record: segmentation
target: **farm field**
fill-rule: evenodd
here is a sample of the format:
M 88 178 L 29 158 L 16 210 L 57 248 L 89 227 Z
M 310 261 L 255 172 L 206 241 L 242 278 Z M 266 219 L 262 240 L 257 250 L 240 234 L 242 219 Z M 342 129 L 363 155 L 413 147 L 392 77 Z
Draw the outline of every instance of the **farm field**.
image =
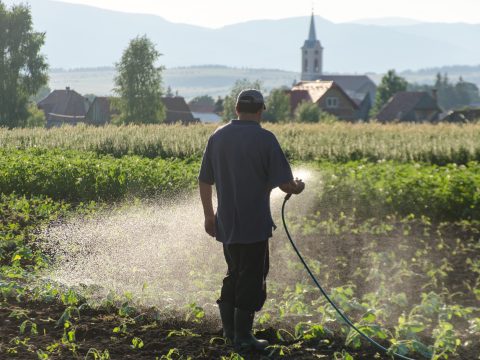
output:
M 393 356 L 380 353 L 351 331 L 316 289 L 293 252 L 282 230 L 279 210 L 284 196 L 278 191 L 272 192 L 272 211 L 278 227 L 270 243 L 271 265 L 268 281 L 269 299 L 256 319 L 257 335 L 272 342 L 267 354 L 239 354 L 221 339 L 216 302 L 225 268 L 220 245 L 203 233 L 203 216 L 196 189 L 196 178 L 203 149 L 215 126 L 158 126 L 137 127 L 73 128 L 0 131 L 0 344 L 0 358 L 22 359 L 282 359 L 389 359 Z M 294 165 L 294 174 L 306 180 L 307 190 L 287 203 L 287 219 L 292 235 L 321 283 L 357 326 L 392 351 L 417 359 L 480 359 L 480 125 L 304 125 L 264 125 L 276 135 Z

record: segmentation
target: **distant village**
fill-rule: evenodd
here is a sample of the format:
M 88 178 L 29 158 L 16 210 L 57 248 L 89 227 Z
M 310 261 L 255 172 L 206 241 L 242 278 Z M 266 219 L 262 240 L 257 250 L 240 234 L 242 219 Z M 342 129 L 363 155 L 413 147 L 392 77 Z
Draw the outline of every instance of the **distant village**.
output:
M 333 115 L 340 120 L 352 122 L 364 122 L 369 121 L 372 107 L 376 98 L 377 86 L 367 75 L 328 75 L 323 73 L 323 48 L 316 35 L 314 15 L 312 14 L 307 38 L 301 48 L 301 81 L 293 84 L 291 88 L 284 91 L 290 98 L 290 107 L 292 114 L 302 102 L 309 102 L 317 105 L 321 111 Z M 53 91 L 37 103 L 38 108 L 44 112 L 47 128 L 58 127 L 66 124 L 75 125 L 81 123 L 99 126 L 110 123 L 116 111 L 107 97 L 88 98 L 67 87 L 63 89 L 58 89 Z M 431 91 L 401 91 L 392 96 L 376 115 L 375 119 L 381 123 L 402 122 L 429 122 L 434 123 L 442 121 L 457 122 L 465 122 L 480 118 L 480 109 L 469 109 L 445 111 L 439 106 L 436 89 Z M 201 122 L 219 122 L 222 118 L 220 113 L 216 112 L 214 106 L 207 106 L 199 104 L 188 104 L 184 98 L 170 92 L 161 99 L 166 110 L 165 123 L 170 124 L 179 122 L 186 124 Z

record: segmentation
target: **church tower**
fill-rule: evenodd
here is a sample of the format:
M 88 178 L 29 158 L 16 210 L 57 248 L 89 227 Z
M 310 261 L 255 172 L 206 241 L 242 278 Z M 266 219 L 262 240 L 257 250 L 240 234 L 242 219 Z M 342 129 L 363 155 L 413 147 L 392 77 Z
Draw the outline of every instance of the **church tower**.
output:
M 301 49 L 302 55 L 302 62 L 301 81 L 310 81 L 319 79 L 322 74 L 323 56 L 323 48 L 321 45 L 319 40 L 317 40 L 315 27 L 314 16 L 313 11 L 312 13 L 308 39 L 304 43 Z

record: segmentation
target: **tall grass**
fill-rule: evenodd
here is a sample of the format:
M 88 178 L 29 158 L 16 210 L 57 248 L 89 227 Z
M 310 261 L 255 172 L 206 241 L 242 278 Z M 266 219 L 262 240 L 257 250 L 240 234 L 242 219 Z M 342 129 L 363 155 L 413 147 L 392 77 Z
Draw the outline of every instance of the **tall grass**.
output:
M 395 125 L 338 123 L 332 124 L 265 124 L 265 128 L 275 133 L 287 155 L 291 159 L 306 161 L 315 160 L 325 160 L 337 162 L 365 159 L 370 161 L 389 160 L 404 162 L 418 161 L 442 165 L 449 163 L 465 164 L 470 161 L 480 161 L 480 124 L 457 125 L 449 124 L 434 125 L 426 124 L 393 124 Z M 66 127 L 48 130 L 42 129 L 26 129 L 10 130 L 0 129 L 0 148 L 58 148 L 89 151 L 120 157 L 126 155 L 136 155 L 152 158 L 159 157 L 166 158 L 173 157 L 177 158 L 200 157 L 208 138 L 218 125 L 198 125 L 189 126 L 171 125 L 128 126 L 121 127 L 109 126 L 98 128 L 82 126 L 74 127 Z

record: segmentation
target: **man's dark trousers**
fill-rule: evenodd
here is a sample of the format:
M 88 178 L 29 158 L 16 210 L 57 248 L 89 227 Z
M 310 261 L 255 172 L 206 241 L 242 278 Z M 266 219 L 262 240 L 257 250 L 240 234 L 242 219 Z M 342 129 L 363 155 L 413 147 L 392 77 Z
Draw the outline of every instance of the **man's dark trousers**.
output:
M 223 245 L 224 254 L 228 269 L 227 274 L 223 281 L 221 296 L 218 302 L 223 302 L 233 304 L 234 306 L 243 310 L 256 312 L 262 309 L 266 299 L 266 279 L 269 269 L 269 249 L 268 240 L 249 244 L 237 244 Z

